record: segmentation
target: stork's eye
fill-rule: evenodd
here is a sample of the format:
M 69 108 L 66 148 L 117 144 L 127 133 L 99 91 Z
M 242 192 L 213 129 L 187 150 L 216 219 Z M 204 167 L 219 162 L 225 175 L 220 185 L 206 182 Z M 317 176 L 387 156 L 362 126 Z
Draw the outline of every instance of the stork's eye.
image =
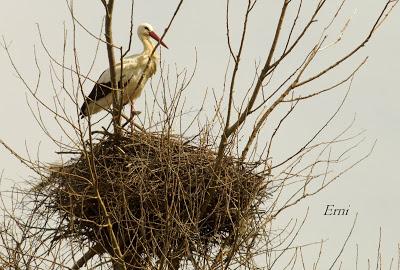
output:
M 150 31 L 150 29 L 146 26 L 144 27 L 145 29 L 146 30 Z

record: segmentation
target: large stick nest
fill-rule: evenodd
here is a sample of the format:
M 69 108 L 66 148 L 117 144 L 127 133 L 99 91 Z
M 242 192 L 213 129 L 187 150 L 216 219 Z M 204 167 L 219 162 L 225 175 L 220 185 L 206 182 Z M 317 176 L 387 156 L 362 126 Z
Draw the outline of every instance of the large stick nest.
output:
M 255 172 L 255 164 L 246 163 L 232 157 L 224 157 L 221 167 L 215 169 L 216 153 L 205 146 L 196 146 L 181 139 L 155 134 L 137 132 L 133 136 L 109 137 L 93 145 L 91 152 L 82 153 L 79 157 L 57 168 L 52 168 L 44 181 L 48 208 L 58 214 L 60 222 L 58 232 L 61 238 L 71 237 L 77 240 L 103 245 L 106 252 L 112 252 L 110 227 L 123 253 L 131 252 L 140 257 L 150 254 L 159 257 L 167 252 L 179 257 L 189 249 L 196 254 L 196 248 L 205 248 L 233 238 L 242 221 L 254 218 L 262 199 L 267 196 L 265 174 Z

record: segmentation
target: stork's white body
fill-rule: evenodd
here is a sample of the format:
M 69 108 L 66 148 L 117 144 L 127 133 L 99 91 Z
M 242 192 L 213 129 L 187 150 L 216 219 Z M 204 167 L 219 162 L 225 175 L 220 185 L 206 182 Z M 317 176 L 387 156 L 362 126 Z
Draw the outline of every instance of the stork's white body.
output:
M 158 56 L 154 51 L 154 46 L 149 39 L 149 36 L 159 38 L 153 31 L 151 26 L 148 24 L 142 24 L 138 30 L 138 35 L 142 42 L 144 48 L 142 53 L 130 56 L 123 59 L 122 72 L 122 80 L 121 77 L 121 63 L 116 64 L 115 68 L 116 74 L 116 80 L 120 89 L 122 89 L 123 106 L 131 101 L 132 102 L 140 96 L 148 79 L 154 75 L 157 69 Z M 85 101 L 81 108 L 81 115 L 84 116 L 91 115 L 111 106 L 113 102 L 113 97 L 111 89 L 111 80 L 110 69 L 106 69 L 101 75 L 94 86 L 92 91 Z M 166 46 L 161 40 L 161 44 L 166 47 Z
M 151 59 L 145 72 L 145 68 L 149 60 L 150 56 L 142 53 L 128 57 L 123 60 L 123 70 L 122 81 L 121 78 L 121 63 L 118 63 L 115 68 L 116 72 L 116 81 L 120 83 L 123 86 L 122 91 L 123 105 L 126 105 L 130 101 L 132 102 L 140 96 L 146 83 L 151 76 L 153 76 L 157 68 L 157 56 L 154 54 Z M 109 94 L 95 102 L 88 103 L 87 108 L 89 114 L 94 114 L 102 110 L 111 106 L 113 102 L 113 98 L 112 94 Z M 98 84 L 107 84 L 111 81 L 110 70 L 106 69 L 97 81 Z M 144 74 L 139 86 L 138 84 L 142 76 Z

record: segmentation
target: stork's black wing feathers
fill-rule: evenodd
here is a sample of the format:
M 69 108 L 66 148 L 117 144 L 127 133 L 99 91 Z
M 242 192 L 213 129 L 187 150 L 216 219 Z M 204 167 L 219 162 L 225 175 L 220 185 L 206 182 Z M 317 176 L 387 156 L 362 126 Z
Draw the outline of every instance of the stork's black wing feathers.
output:
M 95 83 L 94 87 L 93 88 L 88 97 L 85 97 L 85 100 L 82 105 L 80 110 L 80 114 L 82 118 L 86 116 L 88 112 L 86 111 L 87 105 L 104 97 L 111 93 L 111 82 L 106 82 L 108 83 L 100 83 L 102 84 Z
M 85 97 L 85 100 L 82 105 L 80 109 L 80 114 L 81 118 L 86 117 L 88 112 L 86 111 L 87 105 L 98 100 L 99 100 L 104 97 L 111 93 L 111 82 L 107 82 L 105 83 L 95 83 L 95 84 L 92 90 L 89 95 L 89 96 Z M 118 88 L 121 89 L 125 87 L 128 82 L 126 82 L 123 86 L 120 80 L 118 83 Z

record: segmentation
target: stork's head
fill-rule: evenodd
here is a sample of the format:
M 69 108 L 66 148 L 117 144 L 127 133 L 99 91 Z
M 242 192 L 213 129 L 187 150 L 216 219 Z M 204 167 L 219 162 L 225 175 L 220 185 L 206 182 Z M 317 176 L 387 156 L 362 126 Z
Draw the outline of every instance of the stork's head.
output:
M 166 48 L 168 48 L 167 46 L 154 31 L 153 27 L 149 24 L 147 23 L 143 23 L 141 24 L 140 24 L 137 31 L 138 35 L 141 39 L 145 38 L 147 39 L 150 37 L 157 41 L 157 42 L 161 42 L 159 43 Z

